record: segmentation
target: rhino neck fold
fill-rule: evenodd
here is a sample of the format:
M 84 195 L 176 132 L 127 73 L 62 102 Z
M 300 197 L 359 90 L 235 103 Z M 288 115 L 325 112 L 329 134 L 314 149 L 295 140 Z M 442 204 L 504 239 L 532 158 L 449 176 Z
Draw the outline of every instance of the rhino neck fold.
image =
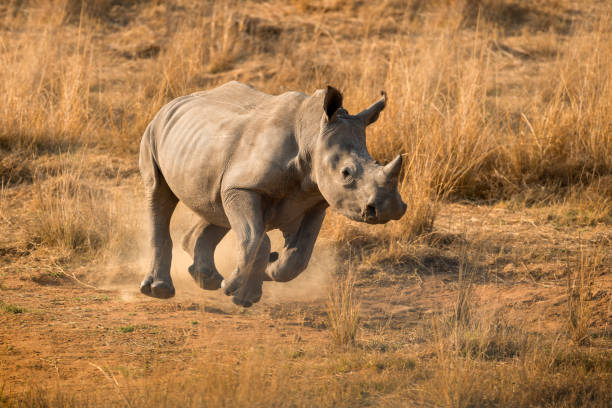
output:
M 295 167 L 298 173 L 302 178 L 302 189 L 306 191 L 316 190 L 320 194 L 317 184 L 316 176 L 313 170 L 313 157 L 320 130 L 324 92 L 323 90 L 317 90 L 314 94 L 304 99 L 297 113 L 294 131 L 299 150 L 295 160 Z

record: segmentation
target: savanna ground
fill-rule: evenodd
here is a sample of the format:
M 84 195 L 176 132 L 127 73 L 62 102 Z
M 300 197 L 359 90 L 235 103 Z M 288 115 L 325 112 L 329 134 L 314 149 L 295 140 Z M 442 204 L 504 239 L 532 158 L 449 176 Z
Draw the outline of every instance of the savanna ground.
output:
M 606 1 L 443 0 L 210 2 L 126 0 L 64 1 L 2 1 L 0 19 L 0 406 L 348 406 L 612 406 L 612 6 Z M 166 302 L 144 297 L 137 292 L 147 261 L 142 192 L 137 166 L 138 143 L 145 126 L 159 108 L 174 97 L 220 84 L 235 78 L 272 94 L 295 89 L 310 93 L 330 83 L 344 91 L 347 110 L 354 112 L 372 103 L 385 88 L 390 100 L 379 121 L 368 130 L 368 147 L 379 162 L 406 152 L 400 188 L 409 209 L 404 219 L 384 226 L 363 226 L 329 212 L 309 270 L 290 284 L 265 284 L 263 301 L 249 309 L 236 308 L 228 297 L 199 290 L 185 271 L 190 262 L 176 245 L 174 271 L 178 296 Z M 215 255 L 222 273 L 230 272 L 233 254 L 230 238 Z M 183 207 L 172 224 L 177 238 L 192 216 Z

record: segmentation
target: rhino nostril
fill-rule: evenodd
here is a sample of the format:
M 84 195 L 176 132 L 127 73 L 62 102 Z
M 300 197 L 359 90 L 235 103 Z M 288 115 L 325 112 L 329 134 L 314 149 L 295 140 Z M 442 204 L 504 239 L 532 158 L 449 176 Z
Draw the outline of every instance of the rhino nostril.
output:
M 366 218 L 375 218 L 377 214 L 376 207 L 372 205 L 367 205 L 365 211 Z

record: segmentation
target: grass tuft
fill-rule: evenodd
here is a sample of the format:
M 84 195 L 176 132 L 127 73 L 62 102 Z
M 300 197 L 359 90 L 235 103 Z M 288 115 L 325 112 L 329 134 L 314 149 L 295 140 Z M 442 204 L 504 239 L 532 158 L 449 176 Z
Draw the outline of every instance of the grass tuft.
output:
M 331 290 L 328 298 L 327 307 L 327 314 L 330 333 L 334 343 L 341 346 L 351 345 L 355 344 L 359 328 L 359 321 L 360 303 L 355 292 L 355 279 L 350 270 L 346 277 L 338 282 Z
M 26 312 L 27 310 L 24 308 L 16 305 L 10 304 L 5 303 L 0 301 L 0 307 L 4 312 L 14 314 L 21 314 Z
M 135 326 L 130 325 L 128 326 L 122 326 L 118 328 L 118 331 L 122 333 L 131 333 L 135 331 Z
M 601 248 L 596 248 L 592 251 L 585 251 L 582 247 L 579 255 L 577 268 L 573 268 L 568 264 L 566 268 L 567 286 L 567 298 L 568 316 L 567 325 L 569 338 L 577 344 L 582 345 L 589 345 L 590 334 L 590 329 L 593 323 L 593 317 L 591 302 L 593 296 L 594 280 L 597 270 L 601 268 L 602 264 L 602 252 Z

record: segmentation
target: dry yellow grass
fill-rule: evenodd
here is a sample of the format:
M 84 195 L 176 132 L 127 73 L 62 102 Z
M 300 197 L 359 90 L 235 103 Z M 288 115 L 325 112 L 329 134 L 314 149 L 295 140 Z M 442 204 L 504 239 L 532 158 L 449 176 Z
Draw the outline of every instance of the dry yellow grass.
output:
M 112 192 L 96 186 L 95 180 L 87 180 L 83 173 L 86 158 L 77 156 L 75 163 L 63 163 L 52 178 L 48 174 L 35 176 L 33 182 L 33 197 L 31 210 L 32 218 L 26 229 L 30 238 L 34 244 L 58 249 L 67 256 L 85 254 L 94 259 L 111 253 L 116 256 L 132 253 L 136 249 L 137 235 L 143 227 L 138 224 L 139 216 L 117 197 L 120 192 Z
M 341 346 L 348 345 L 354 345 L 357 337 L 359 326 L 360 311 L 359 300 L 354 290 L 355 278 L 350 267 L 348 274 L 333 287 L 329 295 L 327 306 L 328 324 L 331 336 L 336 344 Z
M 63 372 L 59 356 L 69 359 L 56 345 L 27 371 L 34 381 L 0 377 L 0 406 L 360 406 L 609 406 L 612 376 L 609 327 L 611 262 L 612 184 L 612 7 L 605 2 L 498 0 L 386 0 L 382 2 L 319 0 L 240 2 L 35 0 L 0 4 L 0 261 L 0 291 L 7 344 L 31 327 L 42 332 L 59 320 L 88 352 L 83 358 L 95 365 Z M 235 78 L 272 94 L 296 89 L 309 93 L 330 84 L 342 90 L 350 113 L 369 105 L 384 88 L 390 100 L 379 121 L 368 130 L 368 147 L 379 162 L 404 153 L 400 189 L 409 209 L 404 219 L 384 226 L 361 226 L 330 212 L 322 236 L 338 248 L 343 271 L 355 274 L 331 291 L 328 304 L 302 305 L 246 313 L 199 307 L 188 316 L 199 325 L 180 326 L 184 302 L 128 304 L 87 289 L 75 299 L 66 295 L 49 303 L 35 303 L 38 296 L 57 296 L 43 286 L 28 297 L 15 288 L 46 280 L 58 284 L 57 273 L 98 283 L 100 270 L 114 262 L 127 271 L 141 259 L 140 190 L 136 154 L 144 127 L 160 107 L 174 97 L 220 84 Z M 126 331 L 89 328 L 92 307 L 103 325 L 119 324 L 104 315 L 126 312 L 115 319 L 140 322 Z M 487 208 L 463 206 L 442 218 L 440 211 L 454 202 L 487 203 Z M 274 339 L 272 326 L 296 319 L 302 322 Z M 8 346 L 0 349 L 1 363 L 25 360 Z M 40 364 L 50 364 L 58 375 L 36 383 Z M 121 356 L 88 342 L 103 336 Z M 481 219 L 499 211 L 497 230 Z M 141 311 L 171 315 L 160 323 Z M 218 327 L 211 314 L 234 318 Z M 528 309 L 539 303 L 545 296 L 548 308 Z M 514 291 L 538 292 L 522 299 Z M 411 317 L 397 322 L 397 309 Z M 68 315 L 49 315 L 55 307 Z M 417 305 L 404 305 L 402 295 Z M 77 323 L 88 329 L 71 331 Z

